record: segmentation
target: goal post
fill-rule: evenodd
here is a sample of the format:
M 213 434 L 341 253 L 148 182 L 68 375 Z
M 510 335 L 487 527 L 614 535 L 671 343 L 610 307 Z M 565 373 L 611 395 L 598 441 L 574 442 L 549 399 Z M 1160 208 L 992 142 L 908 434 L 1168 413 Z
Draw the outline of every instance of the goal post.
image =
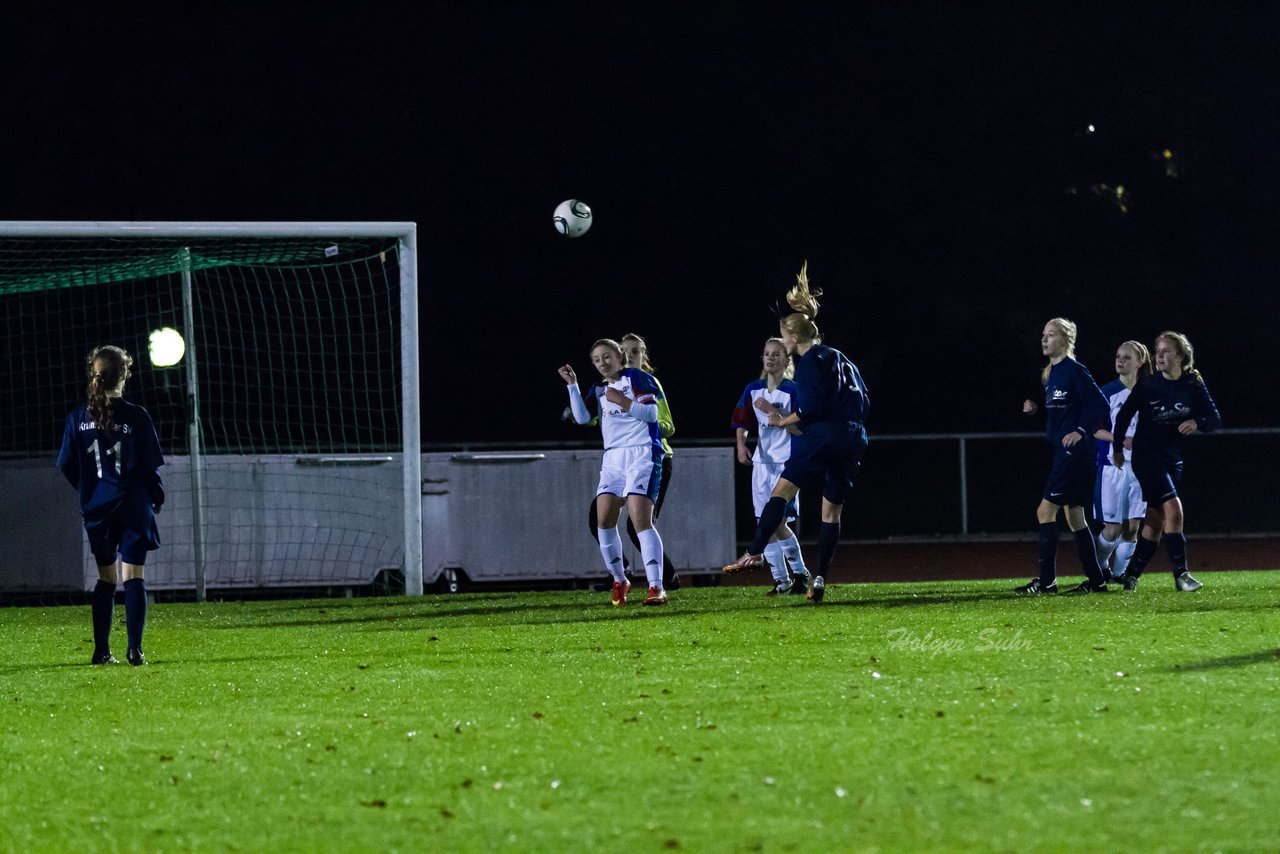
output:
M 398 570 L 407 594 L 421 594 L 423 565 L 416 225 L 402 222 L 65 222 L 0 222 L 0 306 L 22 419 L 0 450 L 3 460 L 49 460 L 57 451 L 63 416 L 84 396 L 83 360 L 94 344 L 121 343 L 135 356 L 135 371 L 125 396 L 151 410 L 167 456 L 166 485 L 171 497 L 162 516 L 162 533 L 176 531 L 156 557 L 158 586 L 191 587 L 202 600 L 207 587 L 352 585 L 371 582 L 375 572 Z M 164 367 L 146 351 L 151 329 L 179 329 L 185 352 L 177 368 Z

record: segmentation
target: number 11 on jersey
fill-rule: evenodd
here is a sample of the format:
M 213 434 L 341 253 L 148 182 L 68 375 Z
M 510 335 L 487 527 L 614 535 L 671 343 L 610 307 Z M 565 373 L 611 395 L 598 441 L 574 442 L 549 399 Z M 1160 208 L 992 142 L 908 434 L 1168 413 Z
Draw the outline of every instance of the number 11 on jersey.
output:
M 120 459 L 121 443 L 117 442 L 115 445 L 105 450 L 106 456 L 114 456 L 114 464 L 115 472 L 118 477 L 121 473 L 121 464 Z M 97 439 L 95 439 L 91 444 L 88 451 L 93 453 L 95 461 L 98 479 L 101 479 L 103 475 L 102 460 Z

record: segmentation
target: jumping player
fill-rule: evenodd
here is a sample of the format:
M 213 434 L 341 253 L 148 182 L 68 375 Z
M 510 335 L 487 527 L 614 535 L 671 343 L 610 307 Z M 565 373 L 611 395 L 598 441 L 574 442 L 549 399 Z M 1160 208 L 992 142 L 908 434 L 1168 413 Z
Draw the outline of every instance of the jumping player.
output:
M 1041 336 L 1042 353 L 1050 360 L 1041 373 L 1046 415 L 1046 439 L 1053 450 L 1052 464 L 1042 498 L 1036 512 L 1038 523 L 1038 577 L 1014 591 L 1023 595 L 1057 593 L 1056 558 L 1058 539 L 1057 515 L 1063 510 L 1087 579 L 1068 593 L 1106 592 L 1106 577 L 1098 562 L 1092 534 L 1086 522 L 1084 508 L 1091 501 L 1095 471 L 1093 448 L 1086 440 L 1091 436 L 1101 439 L 1107 425 L 1107 403 L 1089 371 L 1073 357 L 1078 327 L 1066 318 L 1053 318 L 1046 323 Z M 1024 400 L 1023 413 L 1033 415 L 1040 409 L 1034 401 Z
M 1121 583 L 1129 560 L 1136 546 L 1137 533 L 1146 512 L 1146 504 L 1131 466 L 1117 468 L 1111 462 L 1112 433 L 1109 429 L 1097 442 L 1099 493 L 1097 516 L 1105 524 L 1097 539 L 1097 555 L 1100 566 L 1106 571 L 1114 554 L 1114 566 L 1109 569 L 1110 581 Z M 1152 373 L 1150 352 L 1142 343 L 1130 340 L 1120 344 L 1115 357 L 1116 379 L 1101 387 L 1101 391 L 1108 401 L 1110 410 L 1110 423 L 1113 428 L 1116 416 L 1139 378 Z M 1125 459 L 1130 460 L 1133 434 L 1136 426 L 1136 419 L 1130 423 L 1123 441 Z
M 866 387 L 857 368 L 842 352 L 823 344 L 815 320 L 822 291 L 810 291 L 805 262 L 786 300 L 795 311 L 780 320 L 780 338 L 789 355 L 798 357 L 795 367 L 795 409 L 789 414 L 769 413 L 769 425 L 780 429 L 795 425 L 802 432 L 793 439 L 792 453 L 761 512 L 752 543 L 738 561 L 723 568 L 728 573 L 757 568 L 764 562 L 764 548 L 785 519 L 787 503 L 795 498 L 802 485 L 822 483 L 821 524 L 818 537 L 818 564 L 810 574 L 807 598 L 821 604 L 825 591 L 825 578 L 838 543 L 843 505 L 850 495 L 868 441 L 864 423 L 870 404 Z
M 654 377 L 660 391 L 658 420 L 659 434 L 664 451 L 661 484 L 654 508 L 654 520 L 659 518 L 672 475 L 674 452 L 668 440 L 674 434 L 675 430 L 667 398 L 660 382 Z M 654 371 L 648 359 L 647 345 L 642 337 L 635 333 L 629 333 L 618 340 L 626 360 L 626 367 L 639 369 L 652 375 Z M 680 585 L 680 578 L 664 548 L 663 563 L 663 585 L 665 590 L 678 590 Z M 599 543 L 598 518 L 594 497 L 588 509 L 588 528 L 593 538 Z M 627 529 L 629 537 L 636 548 L 640 549 L 640 542 L 633 524 L 627 519 Z M 571 408 L 566 408 L 567 417 L 572 414 Z M 624 570 L 628 568 L 624 557 Z
M 109 645 L 117 572 L 117 556 L 124 585 L 128 663 L 135 666 L 146 664 L 141 644 L 146 620 L 146 595 L 144 577 L 145 553 L 157 549 L 160 543 L 155 517 L 165 499 L 159 469 L 164 463 L 155 429 L 147 411 L 121 398 L 133 361 L 125 350 L 109 345 L 95 348 L 87 361 L 89 380 L 86 404 L 77 407 L 67 417 L 57 467 L 79 492 L 84 525 L 100 576 L 92 596 L 92 618 L 95 647 L 92 664 L 117 664 Z
M 663 544 L 653 524 L 654 504 L 661 485 L 663 447 L 659 437 L 658 416 L 661 391 L 654 377 L 642 370 L 626 367 L 621 345 L 611 339 L 599 339 L 592 347 L 591 358 L 602 379 L 591 386 L 585 401 L 572 366 L 566 364 L 559 368 L 559 374 L 567 385 L 572 413 L 576 423 L 587 424 L 598 418 L 602 431 L 605 449 L 596 501 L 600 549 L 606 568 L 613 577 L 612 605 L 625 606 L 630 585 L 623 567 L 622 544 L 616 528 L 624 503 L 639 539 L 648 585 L 644 605 L 667 605 L 668 599 L 662 582 Z
M 1136 590 L 1140 577 L 1158 547 L 1162 532 L 1178 592 L 1191 592 L 1203 586 L 1188 571 L 1183 508 L 1177 491 L 1181 481 L 1183 462 L 1180 446 L 1183 436 L 1219 429 L 1222 418 L 1199 371 L 1194 366 L 1194 349 L 1184 334 L 1165 330 L 1155 340 L 1155 367 L 1159 373 L 1140 379 L 1116 416 L 1113 457 L 1116 467 L 1124 467 L 1125 457 L 1122 437 L 1134 415 L 1140 415 L 1133 437 L 1131 465 L 1148 506 L 1136 548 L 1124 576 L 1124 590 Z
M 794 426 L 782 428 L 770 426 L 769 415 L 776 412 L 781 419 L 793 412 L 797 387 L 793 380 L 794 370 L 782 338 L 768 338 L 763 346 L 761 377 L 746 386 L 733 413 L 732 426 L 735 431 L 738 463 L 752 467 L 751 488 L 755 515 L 758 521 L 792 451 L 793 437 L 801 432 Z M 767 594 L 773 596 L 785 593 L 802 594 L 807 591 L 808 575 L 797 539 L 786 523 L 797 517 L 797 499 L 787 502 L 784 520 L 770 537 L 764 553 L 774 582 Z M 749 454 L 746 442 L 747 435 L 754 427 L 758 438 L 754 454 Z

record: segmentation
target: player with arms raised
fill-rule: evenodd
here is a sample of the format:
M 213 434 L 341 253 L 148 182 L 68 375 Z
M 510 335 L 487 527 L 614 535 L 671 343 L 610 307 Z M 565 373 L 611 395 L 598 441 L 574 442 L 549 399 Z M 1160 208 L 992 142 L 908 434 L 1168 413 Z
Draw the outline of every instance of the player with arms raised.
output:
M 648 585 L 645 605 L 667 605 L 668 598 L 663 586 L 663 548 L 661 539 L 653 524 L 654 504 L 661 486 L 663 450 L 659 429 L 659 398 L 663 395 L 653 376 L 641 370 L 627 367 L 621 346 L 611 339 L 600 339 L 592 346 L 591 359 L 602 378 L 590 387 L 585 401 L 572 366 L 565 364 L 558 373 L 567 385 L 572 414 L 577 424 L 587 424 L 598 418 L 601 427 L 605 450 L 597 493 L 597 505 L 600 552 L 613 579 L 612 605 L 626 605 L 630 584 L 624 571 L 621 539 L 616 528 L 624 503 L 639 539 Z
M 146 664 L 141 645 L 146 621 L 146 595 L 144 577 L 146 554 L 161 544 L 154 515 L 166 500 L 158 470 L 164 463 L 155 429 L 146 410 L 122 399 L 123 388 L 130 375 L 132 359 L 122 348 L 106 345 L 94 349 L 88 360 L 89 382 L 86 401 L 67 416 L 57 467 L 79 492 L 84 525 L 100 576 L 92 596 L 92 618 L 95 648 L 92 664 L 116 664 L 109 645 L 118 560 L 124 584 L 128 663 L 135 666 Z

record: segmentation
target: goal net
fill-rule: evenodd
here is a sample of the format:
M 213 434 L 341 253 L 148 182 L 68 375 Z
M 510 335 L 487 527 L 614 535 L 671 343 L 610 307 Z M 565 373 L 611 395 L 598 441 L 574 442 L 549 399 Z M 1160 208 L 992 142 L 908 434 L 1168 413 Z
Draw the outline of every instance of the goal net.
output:
M 370 584 L 381 574 L 404 579 L 406 592 L 421 592 L 421 523 L 415 227 L 397 223 L 0 223 L 0 306 L 12 405 L 0 452 L 11 480 L 24 459 L 51 467 L 67 412 L 85 397 L 85 357 L 96 344 L 122 345 L 136 361 L 124 396 L 151 412 L 166 456 L 163 475 L 168 498 L 159 520 L 163 546 L 148 559 L 148 586 L 195 590 L 201 599 L 207 588 L 344 586 Z M 178 341 L 183 352 L 174 366 L 152 346 Z M 84 553 L 86 582 L 97 576 L 88 551 Z

